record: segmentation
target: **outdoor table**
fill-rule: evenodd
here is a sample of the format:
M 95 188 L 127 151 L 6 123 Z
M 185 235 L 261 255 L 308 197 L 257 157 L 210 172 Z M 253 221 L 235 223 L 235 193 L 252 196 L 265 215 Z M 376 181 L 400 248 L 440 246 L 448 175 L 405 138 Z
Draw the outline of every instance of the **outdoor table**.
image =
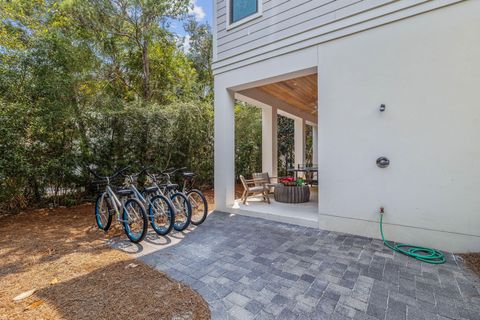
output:
M 306 167 L 304 168 L 291 168 L 287 169 L 287 172 L 293 172 L 296 180 L 298 177 L 298 172 L 305 172 L 307 173 L 314 172 L 318 173 L 318 169 L 316 168 L 310 168 Z

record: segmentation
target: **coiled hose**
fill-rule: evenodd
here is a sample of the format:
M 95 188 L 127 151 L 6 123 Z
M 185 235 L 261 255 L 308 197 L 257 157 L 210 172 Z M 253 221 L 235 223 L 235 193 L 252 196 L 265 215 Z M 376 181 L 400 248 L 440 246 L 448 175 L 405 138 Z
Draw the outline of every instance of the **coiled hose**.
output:
M 383 212 L 380 215 L 380 230 L 383 242 L 388 247 L 392 250 L 403 254 L 429 264 L 442 264 L 446 262 L 445 257 L 443 253 L 437 250 L 429 248 L 424 247 L 420 247 L 407 244 L 400 243 L 394 246 L 393 246 L 384 238 L 382 222 L 383 222 Z

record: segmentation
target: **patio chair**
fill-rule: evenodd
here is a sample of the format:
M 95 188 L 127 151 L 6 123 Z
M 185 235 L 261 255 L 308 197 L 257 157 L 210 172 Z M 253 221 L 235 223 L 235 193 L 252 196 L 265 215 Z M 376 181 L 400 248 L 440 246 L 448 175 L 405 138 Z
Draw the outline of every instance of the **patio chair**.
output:
M 249 196 L 258 195 L 262 195 L 262 196 L 267 203 L 270 204 L 270 201 L 268 197 L 268 190 L 267 186 L 263 184 L 259 186 L 255 185 L 255 181 L 254 179 L 248 180 L 243 177 L 245 176 L 240 175 L 240 179 L 244 188 L 244 191 L 241 199 L 244 205 L 245 204 L 246 204 L 247 199 Z
M 256 186 L 266 185 L 270 194 L 274 192 L 274 188 L 276 184 L 271 182 L 274 179 L 279 179 L 276 177 L 270 177 L 268 172 L 265 172 L 261 173 L 253 173 L 252 176 Z

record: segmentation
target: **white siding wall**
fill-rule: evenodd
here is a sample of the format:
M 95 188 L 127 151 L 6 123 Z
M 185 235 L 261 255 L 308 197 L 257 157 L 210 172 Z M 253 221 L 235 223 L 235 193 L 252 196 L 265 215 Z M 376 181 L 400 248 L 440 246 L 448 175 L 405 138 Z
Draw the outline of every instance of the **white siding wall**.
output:
M 217 74 L 223 72 L 304 47 L 314 45 L 368 28 L 427 11 L 459 1 L 459 0 L 349 0 L 263 0 L 263 15 L 258 18 L 228 30 L 226 26 L 227 15 L 226 10 L 226 0 L 215 0 L 216 18 L 214 24 L 215 39 L 214 62 L 214 70 Z
M 324 228 L 378 237 L 378 211 L 380 206 L 385 206 L 386 233 L 390 239 L 457 251 L 480 250 L 480 108 L 478 88 L 480 81 L 480 44 L 478 40 L 480 1 L 469 1 L 340 39 L 319 46 L 319 152 L 320 226 Z M 391 161 L 390 168 L 380 169 L 374 164 L 378 156 L 387 156 Z M 382 113 L 377 110 L 382 103 L 386 103 L 386 111 Z

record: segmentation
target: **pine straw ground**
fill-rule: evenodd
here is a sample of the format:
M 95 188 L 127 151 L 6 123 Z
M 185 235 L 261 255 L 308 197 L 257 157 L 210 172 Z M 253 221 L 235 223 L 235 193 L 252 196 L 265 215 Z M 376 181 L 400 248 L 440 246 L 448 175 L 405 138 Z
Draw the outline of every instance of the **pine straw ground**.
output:
M 198 294 L 188 287 L 172 280 L 165 275 L 132 258 L 125 253 L 112 249 L 105 244 L 106 238 L 115 235 L 124 235 L 120 229 L 105 235 L 95 227 L 92 203 L 70 208 L 42 209 L 0 218 L 0 319 L 181 319 L 210 319 L 210 312 L 208 306 Z M 18 302 L 12 301 L 15 296 L 33 289 L 37 290 L 32 295 Z
M 466 253 L 464 254 L 460 254 L 466 265 L 474 272 L 479 276 L 480 276 L 480 253 Z

